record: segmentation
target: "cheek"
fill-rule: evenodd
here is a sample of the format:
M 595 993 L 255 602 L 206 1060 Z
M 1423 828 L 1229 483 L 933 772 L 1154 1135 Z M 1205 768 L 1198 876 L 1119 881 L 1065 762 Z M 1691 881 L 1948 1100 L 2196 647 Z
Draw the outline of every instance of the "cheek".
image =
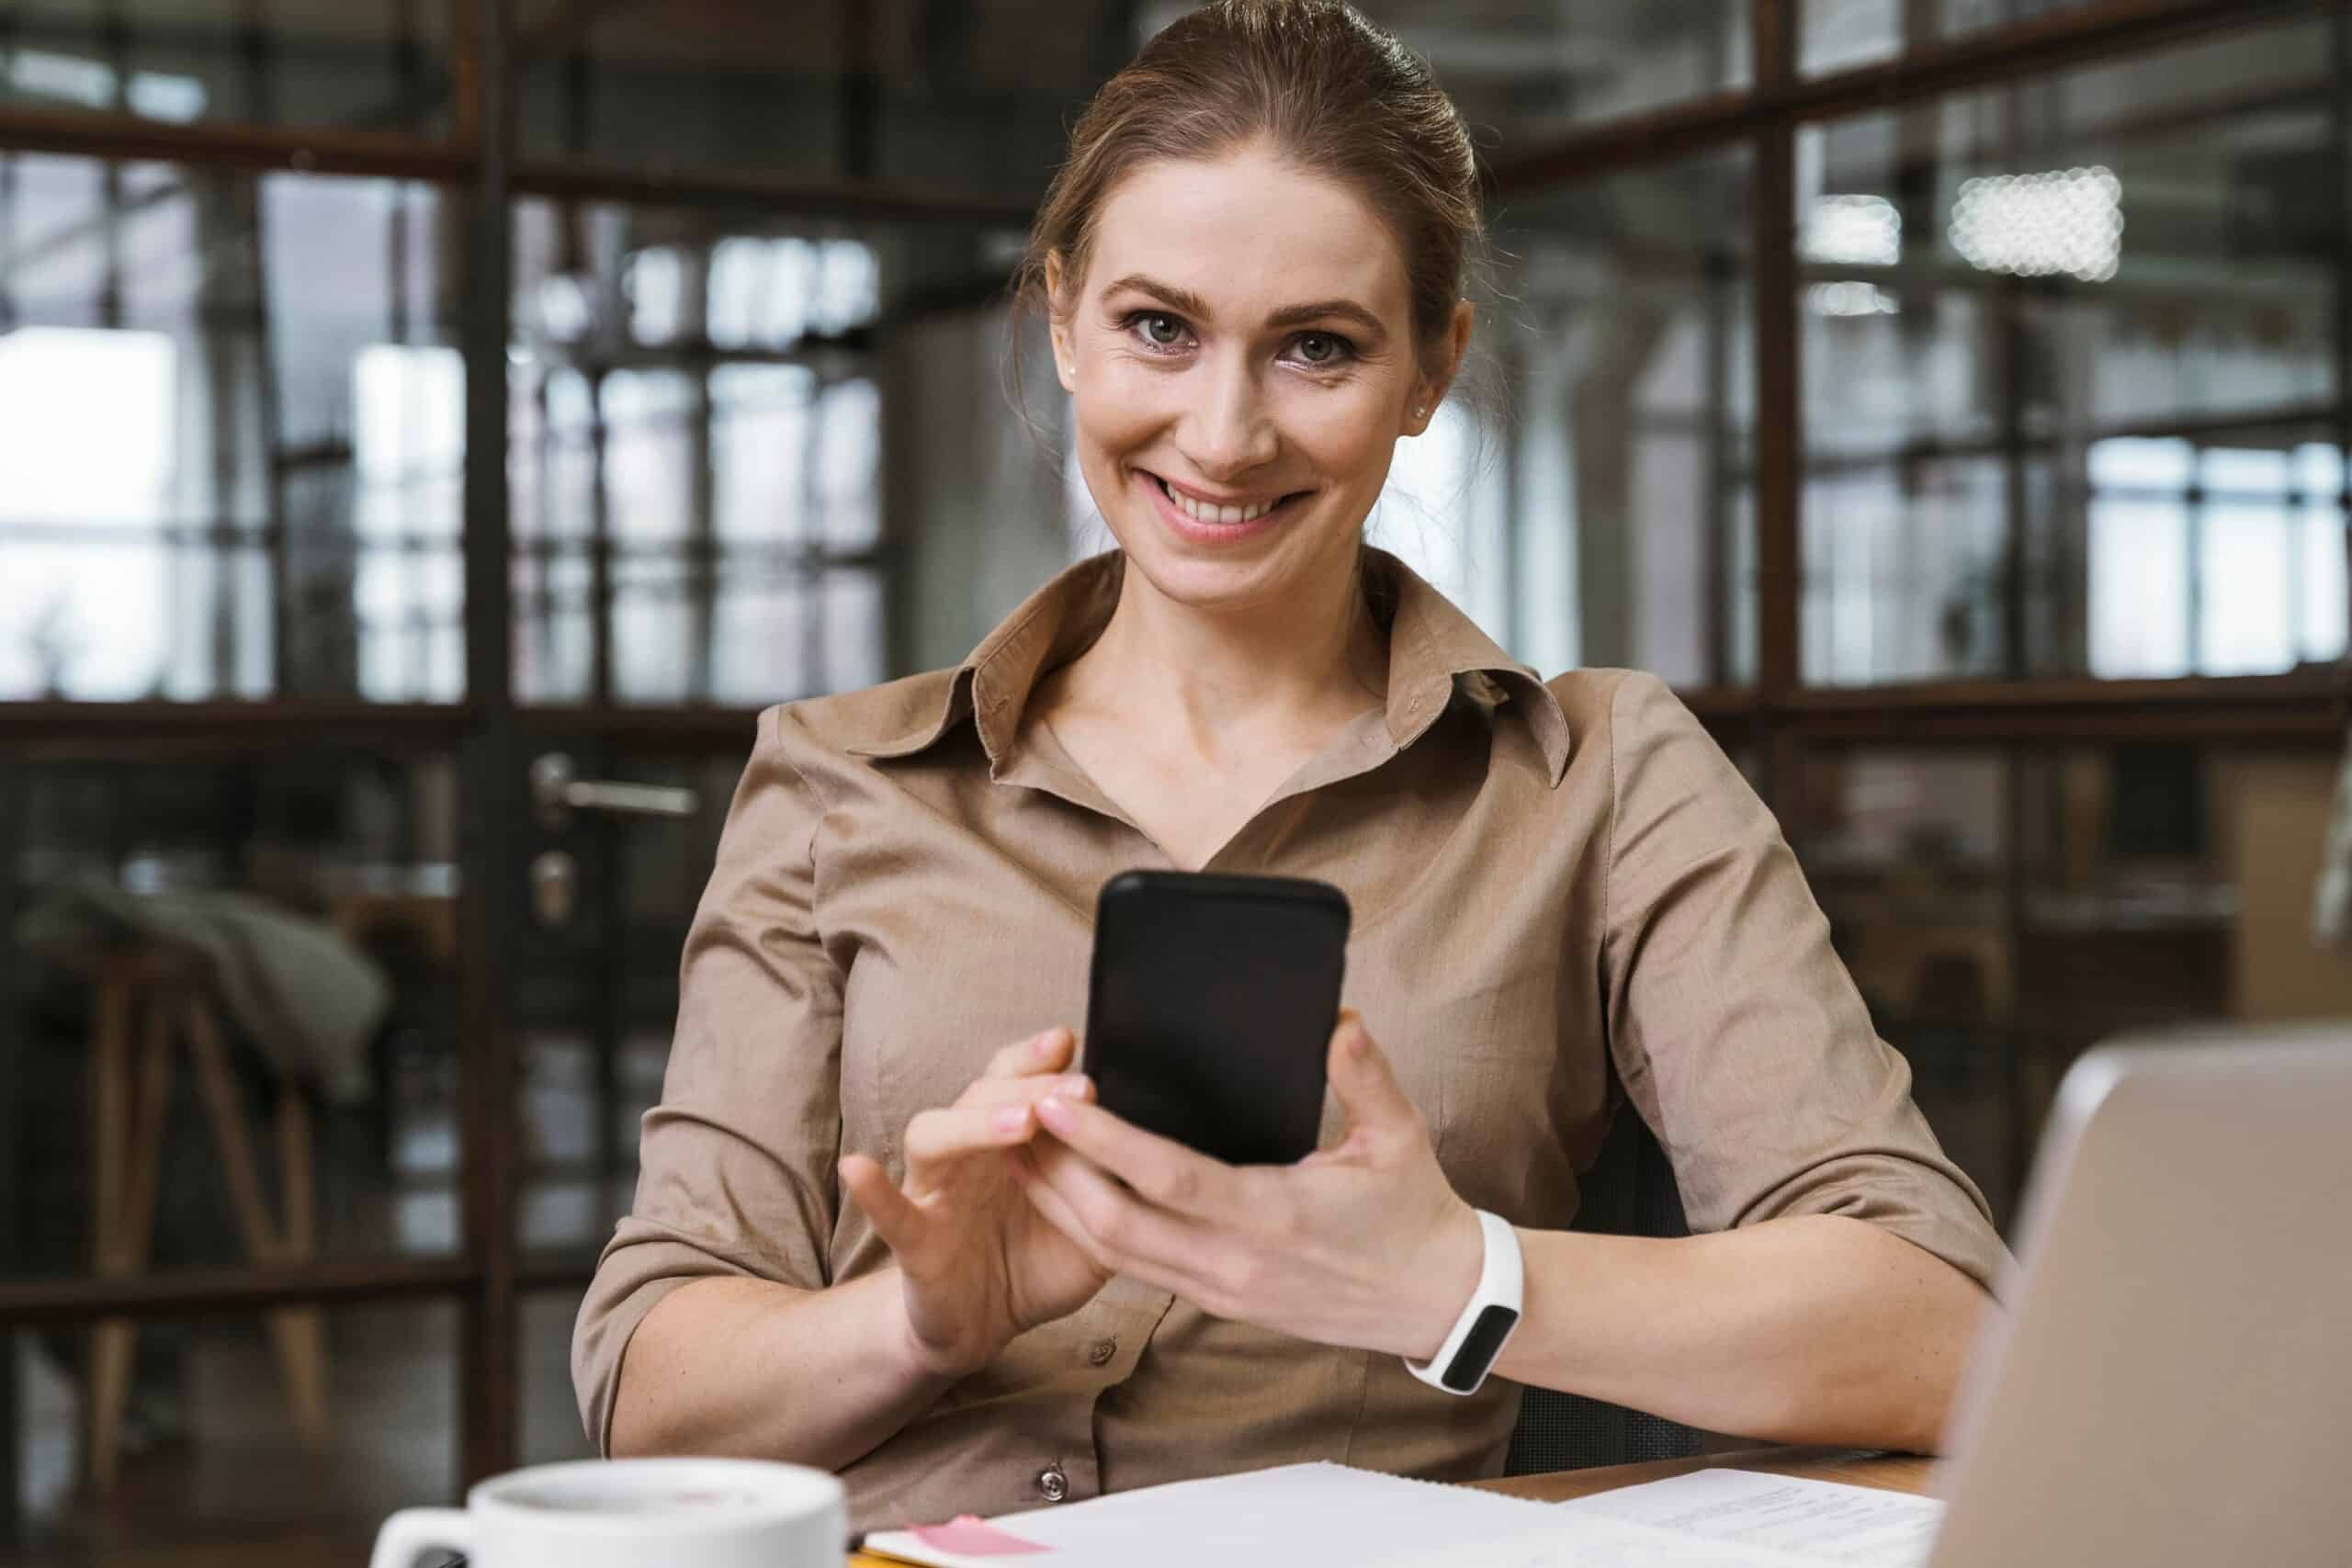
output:
M 1283 420 L 1283 434 L 1295 451 L 1326 480 L 1352 488 L 1376 490 L 1383 481 L 1394 450 L 1396 431 L 1389 403 L 1376 388 L 1306 389 L 1286 401 Z
M 1088 365 L 1080 377 L 1072 400 L 1076 435 L 1082 449 L 1114 455 L 1136 450 L 1149 443 L 1165 428 L 1177 408 L 1176 386 L 1182 379 L 1114 359 Z

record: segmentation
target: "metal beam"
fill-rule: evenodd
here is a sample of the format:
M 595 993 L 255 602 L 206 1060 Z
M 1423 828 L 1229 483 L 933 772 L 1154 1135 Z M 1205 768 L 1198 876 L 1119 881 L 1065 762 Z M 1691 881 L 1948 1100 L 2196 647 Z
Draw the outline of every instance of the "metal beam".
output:
M 524 908 L 522 851 L 509 832 L 530 820 L 511 682 L 513 609 L 507 469 L 514 209 L 508 184 L 516 126 L 508 51 L 511 0 L 482 0 L 475 11 L 477 164 L 466 208 L 466 268 L 459 336 L 465 362 L 464 552 L 467 704 L 478 717 L 461 750 L 460 903 L 460 1127 L 465 1254 L 474 1277 L 464 1303 L 458 1374 L 463 1425 L 460 1470 L 466 1485 L 513 1467 L 518 1449 L 520 1388 L 517 1284 L 517 1037 L 512 999 Z
M 99 702 L 28 701 L 0 703 L 0 743 L 12 747 L 85 745 L 95 740 L 121 745 L 232 743 L 258 748 L 282 746 L 294 738 L 314 744 L 345 743 L 381 744 L 404 750 L 455 743 L 473 721 L 470 709 L 461 705 L 246 701 L 175 703 L 164 701 Z
M 24 1262 L 23 1229 L 25 1213 L 22 1177 L 25 1161 L 23 1065 L 31 1054 L 26 1008 L 18 994 L 21 963 L 0 964 L 0 1278 L 20 1272 Z M 16 1335 L 0 1325 L 0 1549 L 14 1543 L 21 1529 L 22 1396 Z M 21 769 L 0 765 L 0 942 L 15 943 L 23 864 L 20 840 L 26 808 L 24 774 Z
M 2345 688 L 2333 672 L 2298 672 L 2275 676 L 2111 681 L 2084 677 L 1802 690 L 1758 707 L 1760 717 L 1810 743 L 1877 743 L 2113 739 L 2200 740 L 2257 744 L 2340 744 L 2348 716 Z
M 1749 219 L 1756 413 L 1754 496 L 1758 646 L 1755 682 L 1768 703 L 1796 687 L 1802 680 L 1800 648 L 1804 414 L 1800 357 L 1803 344 L 1795 272 L 1795 126 L 1778 118 L 1756 128 Z M 1753 0 L 1751 17 L 1758 91 L 1769 95 L 1785 92 L 1795 79 L 1797 45 L 1794 0 Z M 1793 783 L 1792 761 L 1769 746 L 1763 773 L 1767 801 L 1785 810 Z
M 1957 92 L 2011 84 L 2020 77 L 2171 45 L 2279 17 L 2325 12 L 2336 0 L 2106 0 L 1926 46 L 1887 61 L 1837 72 L 1772 81 L 1761 68 L 1764 33 L 1758 31 L 1758 80 L 1752 90 L 1726 90 L 1652 112 L 1611 119 L 1495 162 L 1485 173 L 1490 195 L 1513 196 L 1585 181 L 1634 165 L 1669 162 L 1754 136 L 1770 124 L 1826 119 L 1893 107 Z
M 721 171 L 537 161 L 514 167 L 509 184 L 514 194 L 662 207 L 685 206 L 749 210 L 764 217 L 788 216 L 896 222 L 995 225 L 1025 231 L 1035 212 L 1032 203 L 894 184 L 847 179 L 819 181 L 782 179 Z
M 324 1261 L 298 1267 L 155 1272 L 142 1275 L 0 1280 L 0 1325 L 84 1324 L 97 1318 L 149 1319 L 214 1314 L 297 1304 L 325 1305 L 457 1295 L 474 1282 L 473 1271 L 462 1258 Z
M 290 128 L 200 121 L 181 124 L 110 112 L 42 110 L 0 106 L 0 150 L 103 158 L 111 161 L 149 161 L 254 170 L 368 175 L 448 182 L 465 178 L 472 169 L 472 155 L 462 145 L 409 134 L 330 127 Z

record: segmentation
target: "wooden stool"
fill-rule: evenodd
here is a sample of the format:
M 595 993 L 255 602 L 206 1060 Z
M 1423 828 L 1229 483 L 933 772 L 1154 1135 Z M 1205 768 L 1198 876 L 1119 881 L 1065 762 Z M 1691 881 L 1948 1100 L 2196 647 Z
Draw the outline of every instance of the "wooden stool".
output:
M 195 954 L 171 948 L 154 947 L 99 958 L 89 969 L 94 987 L 91 1089 L 94 1269 L 103 1278 L 141 1276 L 148 1267 L 176 1040 L 187 1048 L 246 1256 L 254 1264 L 280 1265 L 308 1261 L 316 1253 L 310 1113 L 299 1087 L 288 1080 L 277 1084 L 275 1114 L 284 1215 L 274 1224 L 265 1201 L 254 1149 L 242 1113 L 227 1047 L 207 991 L 204 962 Z M 122 1418 L 132 1369 L 138 1326 L 127 1319 L 97 1323 L 91 1335 L 85 1467 L 91 1487 L 103 1495 L 118 1480 Z M 290 1416 L 305 1440 L 319 1441 L 326 1431 L 326 1376 L 322 1317 L 318 1308 L 274 1308 L 266 1316 Z

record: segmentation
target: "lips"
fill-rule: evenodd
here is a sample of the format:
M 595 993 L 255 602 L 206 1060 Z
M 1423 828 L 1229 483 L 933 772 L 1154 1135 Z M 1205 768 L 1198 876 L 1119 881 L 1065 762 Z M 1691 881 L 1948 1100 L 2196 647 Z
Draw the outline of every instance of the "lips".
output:
M 1234 504 L 1224 504 L 1200 500 L 1176 488 L 1159 476 L 1143 471 L 1175 510 L 1194 523 L 1211 526 L 1238 526 L 1257 522 L 1277 508 L 1304 492 L 1292 492 Z
M 1161 480 L 1161 486 L 1174 506 L 1198 523 L 1230 525 L 1252 522 L 1262 516 L 1277 502 L 1273 499 L 1240 505 L 1222 505 L 1200 502 L 1186 493 L 1173 489 Z

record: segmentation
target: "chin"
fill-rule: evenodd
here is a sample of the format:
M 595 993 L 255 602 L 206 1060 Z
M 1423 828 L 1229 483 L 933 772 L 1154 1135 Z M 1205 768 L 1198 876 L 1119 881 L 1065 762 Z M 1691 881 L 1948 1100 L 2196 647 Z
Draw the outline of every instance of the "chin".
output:
M 1201 549 L 1160 532 L 1155 518 L 1130 519 L 1114 530 L 1129 561 L 1164 598 L 1198 609 L 1237 608 L 1296 595 L 1306 584 L 1337 569 L 1329 541 L 1318 541 L 1297 530 L 1272 534 L 1241 549 Z M 1356 556 L 1351 547 L 1339 556 L 1351 569 Z
M 1238 605 L 1280 596 L 1322 572 L 1334 554 L 1330 541 L 1318 536 L 1321 520 L 1311 512 L 1247 540 L 1205 544 L 1182 536 L 1154 515 L 1138 516 L 1130 512 L 1114 531 L 1130 560 L 1166 597 L 1194 606 Z

